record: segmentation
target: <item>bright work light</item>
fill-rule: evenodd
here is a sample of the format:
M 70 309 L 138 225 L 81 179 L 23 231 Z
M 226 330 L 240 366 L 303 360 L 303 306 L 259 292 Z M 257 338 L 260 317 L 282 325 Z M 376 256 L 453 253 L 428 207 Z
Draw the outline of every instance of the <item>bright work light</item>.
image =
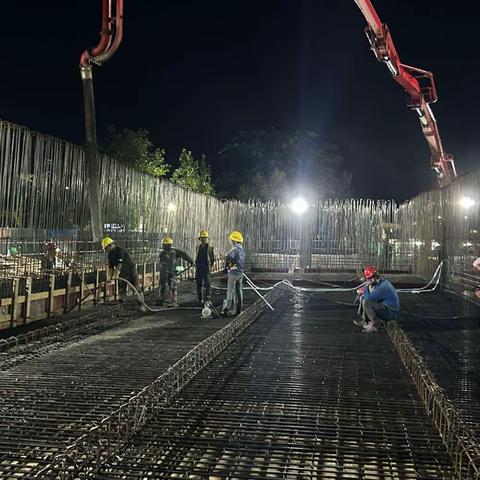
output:
M 290 207 L 293 212 L 300 215 L 304 213 L 308 208 L 308 204 L 305 199 L 301 198 L 302 197 L 297 197 L 290 203 Z
M 468 209 L 475 205 L 475 200 L 469 197 L 464 197 L 460 200 L 460 204 L 464 209 Z

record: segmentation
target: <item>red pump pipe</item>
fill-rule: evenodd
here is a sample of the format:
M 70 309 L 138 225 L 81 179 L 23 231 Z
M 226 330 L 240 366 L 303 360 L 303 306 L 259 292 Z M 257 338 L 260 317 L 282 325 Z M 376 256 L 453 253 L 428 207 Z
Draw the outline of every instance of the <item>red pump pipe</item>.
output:
M 116 0 L 116 15 L 112 17 L 112 0 L 102 0 L 102 27 L 98 45 L 91 49 L 86 49 L 81 55 L 80 64 L 84 101 L 86 144 L 86 162 L 89 191 L 91 224 L 94 241 L 100 241 L 103 234 L 103 225 L 98 157 L 98 149 L 96 133 L 96 122 L 92 67 L 92 63 L 101 64 L 113 56 L 119 47 L 123 37 L 123 0 Z

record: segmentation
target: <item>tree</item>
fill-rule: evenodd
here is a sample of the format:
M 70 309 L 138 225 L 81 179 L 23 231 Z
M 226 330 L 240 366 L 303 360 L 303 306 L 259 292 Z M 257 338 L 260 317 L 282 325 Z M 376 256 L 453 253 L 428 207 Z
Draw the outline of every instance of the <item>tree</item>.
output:
M 206 156 L 203 154 L 200 160 L 195 159 L 190 151 L 184 148 L 183 148 L 179 157 L 179 166 L 173 173 L 171 178 L 172 182 L 176 183 L 195 192 L 202 193 L 209 195 L 213 195 L 215 192 L 212 184 L 210 168 L 206 161 Z
M 144 129 L 131 130 L 125 129 L 118 133 L 112 125 L 108 129 L 109 134 L 106 144 L 102 147 L 102 151 L 114 159 L 140 171 L 147 173 L 156 177 L 163 177 L 169 172 L 171 167 L 165 161 L 165 149 L 156 148 L 150 139 L 148 130 Z
M 284 133 L 274 128 L 267 130 L 241 131 L 219 152 L 223 165 L 228 165 L 231 170 L 229 174 L 230 185 L 225 184 L 227 188 L 221 189 L 221 196 L 237 196 L 243 199 L 248 195 L 263 200 L 286 200 L 292 193 L 309 191 L 312 196 L 328 198 L 336 198 L 351 195 L 351 176 L 342 166 L 343 160 L 336 146 L 322 141 L 317 133 L 306 131 L 300 131 L 292 133 Z
M 278 194 L 285 189 L 286 179 L 286 173 L 275 167 L 273 171 L 268 175 L 264 175 L 258 172 L 249 183 L 243 184 L 240 187 L 238 191 L 238 200 L 247 201 L 254 198 L 265 202 L 271 200 L 278 198 Z

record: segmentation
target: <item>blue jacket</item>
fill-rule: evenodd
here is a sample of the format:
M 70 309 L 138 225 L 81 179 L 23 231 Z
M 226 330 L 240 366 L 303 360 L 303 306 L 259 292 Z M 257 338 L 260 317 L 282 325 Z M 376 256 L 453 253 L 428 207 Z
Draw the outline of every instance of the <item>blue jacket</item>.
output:
M 226 267 L 227 271 L 231 270 L 240 272 L 244 272 L 245 262 L 245 253 L 243 248 L 240 244 L 236 244 L 228 253 L 226 259 Z M 232 269 L 231 266 L 236 266 L 237 268 Z
M 394 287 L 388 280 L 384 279 L 380 279 L 374 288 L 370 291 L 366 287 L 364 294 L 364 299 L 369 300 L 380 303 L 390 308 L 390 313 L 393 318 L 398 317 L 400 305 L 398 293 Z

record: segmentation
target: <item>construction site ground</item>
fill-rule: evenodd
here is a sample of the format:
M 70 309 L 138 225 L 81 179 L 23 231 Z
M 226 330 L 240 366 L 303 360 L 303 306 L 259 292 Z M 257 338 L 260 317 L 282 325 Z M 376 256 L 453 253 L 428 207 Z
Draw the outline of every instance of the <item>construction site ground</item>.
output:
M 355 292 L 324 292 L 312 293 L 300 292 L 283 296 L 274 304 L 275 312 L 266 312 L 203 371 L 169 405 L 155 413 L 127 449 L 92 478 L 273 479 L 453 479 L 451 459 L 395 349 L 385 332 L 367 334 L 353 324 L 357 311 L 352 304 Z M 117 315 L 119 321 L 110 328 L 99 327 L 58 340 L 47 348 L 0 358 L 0 384 L 2 403 L 0 409 L 0 479 L 29 478 L 88 429 L 160 375 L 198 343 L 228 323 L 230 318 L 200 319 L 200 307 L 195 308 L 192 281 L 181 285 L 182 309 L 140 315 L 131 304 L 124 308 L 100 306 L 94 310 L 100 316 Z M 399 322 L 427 362 L 447 394 L 475 430 L 480 416 L 478 307 L 454 294 L 434 292 L 417 294 L 401 293 L 402 311 Z M 318 276 L 296 280 L 297 285 L 323 287 L 349 284 L 350 279 Z M 265 287 L 284 277 L 277 274 L 256 274 L 255 283 Z M 421 278 L 398 277 L 406 285 L 420 285 Z M 247 304 L 258 298 L 251 290 L 246 292 Z M 219 306 L 223 292 L 218 291 L 213 300 Z

